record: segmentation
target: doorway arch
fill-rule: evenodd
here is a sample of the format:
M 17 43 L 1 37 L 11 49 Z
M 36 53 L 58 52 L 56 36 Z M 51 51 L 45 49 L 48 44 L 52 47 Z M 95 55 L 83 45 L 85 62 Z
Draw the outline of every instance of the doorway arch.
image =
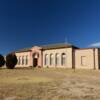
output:
M 39 53 L 35 52 L 37 53 L 33 53 L 33 67 L 37 67 L 38 65 L 38 63 Z

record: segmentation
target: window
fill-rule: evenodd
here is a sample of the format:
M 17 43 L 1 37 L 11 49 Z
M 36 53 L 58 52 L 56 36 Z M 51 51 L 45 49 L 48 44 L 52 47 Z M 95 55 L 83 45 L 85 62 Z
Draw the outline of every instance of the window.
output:
M 63 67 L 66 63 L 66 54 L 64 53 L 62 53 L 61 58 L 61 63 Z
M 19 57 L 17 57 L 17 64 L 19 64 Z
M 45 57 L 45 65 L 48 65 L 48 54 L 46 54 Z
M 50 65 L 53 65 L 53 54 L 50 54 Z
M 20 60 L 21 56 L 20 58 L 19 56 L 18 65 L 22 64 L 19 62 L 21 62 L 21 58 Z
M 55 56 L 55 63 L 57 67 L 59 64 L 59 55 L 58 52 Z
M 24 55 L 22 58 L 22 65 L 24 65 Z
M 28 63 L 28 56 L 26 56 L 26 66 Z
M 86 56 L 81 56 L 81 64 L 82 66 L 86 66 Z

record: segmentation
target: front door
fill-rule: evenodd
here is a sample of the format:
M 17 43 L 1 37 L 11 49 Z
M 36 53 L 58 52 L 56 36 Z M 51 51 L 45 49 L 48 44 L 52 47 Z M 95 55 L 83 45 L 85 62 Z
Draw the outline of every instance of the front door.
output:
M 36 67 L 38 63 L 38 62 L 37 58 L 34 58 L 33 61 L 33 67 Z

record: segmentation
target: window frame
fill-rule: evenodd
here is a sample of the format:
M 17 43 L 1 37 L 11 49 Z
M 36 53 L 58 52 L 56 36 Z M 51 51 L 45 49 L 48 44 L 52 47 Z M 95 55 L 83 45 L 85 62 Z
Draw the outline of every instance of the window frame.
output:
M 66 65 L 66 53 L 62 53 L 61 56 L 61 65 L 64 66 Z

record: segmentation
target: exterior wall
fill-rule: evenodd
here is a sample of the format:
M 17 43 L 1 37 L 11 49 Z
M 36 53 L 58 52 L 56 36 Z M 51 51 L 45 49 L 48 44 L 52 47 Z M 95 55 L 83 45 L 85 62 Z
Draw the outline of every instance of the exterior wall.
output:
M 48 67 L 46 66 L 50 67 L 54 67 L 67 68 L 72 68 L 72 48 L 59 48 L 61 49 L 56 49 L 44 50 L 43 53 L 43 67 Z M 61 65 L 61 54 L 64 53 L 66 54 L 66 62 L 64 66 Z M 56 54 L 59 54 L 59 58 L 60 62 L 59 61 L 59 66 L 56 66 L 55 62 L 55 58 Z M 54 61 L 53 59 L 53 65 L 50 65 L 50 54 L 53 54 L 54 59 L 53 57 Z M 45 55 L 47 54 L 49 58 L 48 61 L 48 65 L 45 65 Z
M 17 58 L 21 57 L 22 60 L 22 57 L 26 57 L 27 55 L 28 59 L 28 64 L 26 66 L 25 62 L 22 66 L 22 61 L 21 59 L 21 64 L 20 65 L 17 63 L 16 67 L 27 67 L 31 66 L 31 64 L 30 59 L 31 61 L 30 53 L 32 52 L 18 52 L 20 53 L 16 53 L 17 59 L 20 60 Z
M 78 49 L 76 50 L 75 51 L 75 67 L 76 69 L 80 68 L 87 69 L 98 69 L 98 65 L 99 67 L 98 62 L 98 49 Z M 83 60 L 83 58 L 84 58 L 84 59 Z M 84 63 L 84 64 L 83 65 L 83 63 Z
M 42 50 L 42 48 L 37 46 L 35 46 L 31 48 L 31 51 L 23 52 L 16 53 L 16 55 L 19 61 L 19 57 L 21 57 L 21 58 L 22 59 L 22 57 L 27 57 L 26 56 L 28 57 L 28 62 L 27 66 L 24 62 L 24 64 L 22 64 L 22 60 L 21 61 L 21 62 L 20 66 L 18 63 L 16 66 L 17 67 L 26 67 L 33 66 L 33 56 L 36 52 L 37 53 L 39 54 L 38 58 L 38 62 L 37 66 L 46 67 L 50 67 L 50 68 L 54 67 L 59 68 L 71 68 L 82 69 L 80 68 L 85 69 L 98 69 L 96 70 L 100 69 L 100 49 L 96 48 L 85 49 L 81 49 L 67 48 L 51 49 L 46 50 Z M 62 62 L 62 57 L 61 57 L 63 53 L 66 55 L 65 65 L 62 65 L 61 60 Z M 56 54 L 59 54 L 59 63 L 57 66 L 56 63 Z M 48 56 L 48 64 L 45 64 L 45 57 L 46 53 Z M 51 53 L 53 56 L 53 64 L 50 64 L 50 57 Z
M 16 53 L 16 55 L 19 61 L 19 57 L 21 57 L 21 63 L 22 63 L 22 57 L 24 57 L 28 56 L 28 64 L 26 66 L 26 64 L 20 64 L 20 65 L 17 63 L 16 67 L 26 67 L 33 66 L 33 62 L 34 64 L 33 59 L 33 54 L 38 53 L 39 55 L 38 59 L 37 57 L 38 61 L 38 65 L 36 66 L 42 66 L 42 52 L 40 47 L 35 46 L 35 48 L 34 46 L 31 50 L 33 51 L 27 52 L 22 52 Z

